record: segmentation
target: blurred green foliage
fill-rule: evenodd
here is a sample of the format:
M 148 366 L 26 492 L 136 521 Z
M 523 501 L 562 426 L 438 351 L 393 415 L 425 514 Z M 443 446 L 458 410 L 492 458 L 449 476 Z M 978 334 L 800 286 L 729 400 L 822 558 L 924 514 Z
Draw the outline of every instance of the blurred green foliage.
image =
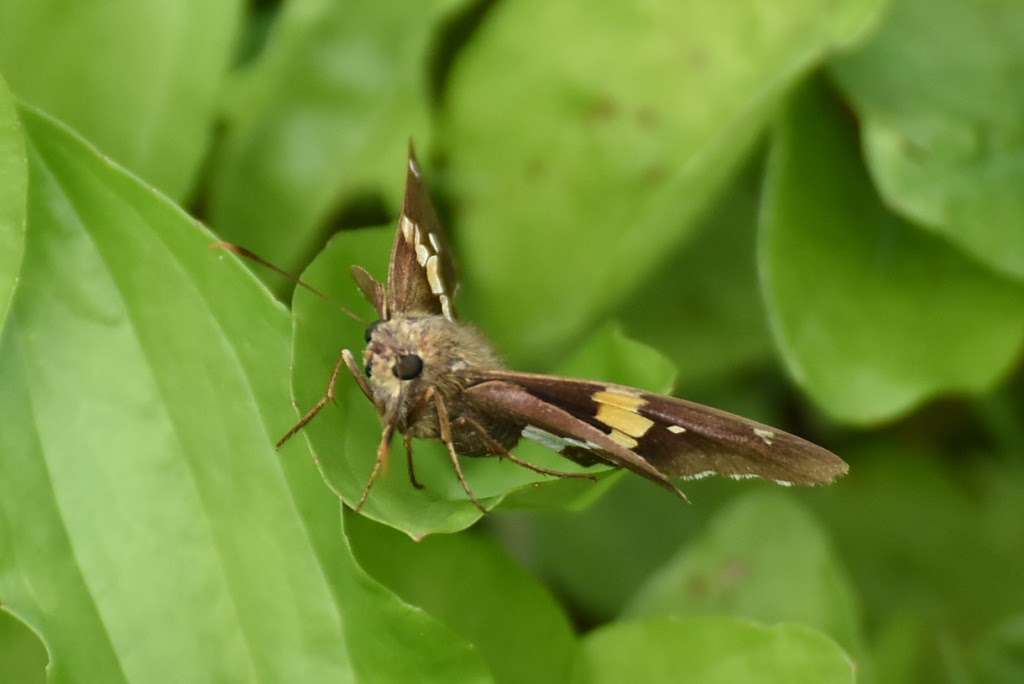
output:
M 771 0 L 578 3 L 508 0 L 218 2 L 79 2 L 0 0 L 0 609 L 0 682 L 377 681 L 388 682 L 1019 682 L 1024 675 L 1024 381 L 1017 370 L 1024 333 L 1024 100 L 1021 95 L 1024 6 L 1004 0 Z M 380 430 L 372 408 L 347 380 L 337 402 L 279 454 L 271 444 L 321 393 L 340 347 L 361 348 L 362 328 L 316 297 L 207 244 L 219 238 L 242 242 L 370 318 L 347 273 L 355 262 L 383 275 L 409 136 L 415 137 L 463 273 L 462 314 L 492 336 L 511 365 L 667 390 L 772 423 L 819 441 L 851 462 L 851 475 L 828 489 L 794 491 L 754 482 L 689 483 L 690 508 L 634 475 L 602 471 L 599 483 L 544 478 L 495 459 L 469 459 L 466 475 L 493 512 L 480 521 L 435 443 L 415 443 L 422 492 L 408 486 L 400 443 L 361 517 L 345 509 L 365 484 Z M 577 467 L 532 444 L 518 455 L 560 470 Z

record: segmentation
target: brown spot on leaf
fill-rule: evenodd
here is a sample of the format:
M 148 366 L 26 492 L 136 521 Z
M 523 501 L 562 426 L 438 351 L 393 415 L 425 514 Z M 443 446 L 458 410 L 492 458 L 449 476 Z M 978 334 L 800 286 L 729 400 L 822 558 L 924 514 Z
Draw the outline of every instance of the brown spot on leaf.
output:
M 695 575 L 689 579 L 687 589 L 688 593 L 695 597 L 703 597 L 707 595 L 709 591 L 709 584 L 707 578 L 703 575 Z
M 541 157 L 537 156 L 532 158 L 527 162 L 525 170 L 527 178 L 533 179 L 543 176 L 547 170 L 547 162 Z
M 660 163 L 655 163 L 647 168 L 643 173 L 643 180 L 650 185 L 657 185 L 664 181 L 668 175 L 668 171 L 664 164 Z
M 635 113 L 637 123 L 643 128 L 648 129 L 654 129 L 661 125 L 661 118 L 657 111 L 648 106 L 641 106 Z
M 708 65 L 708 57 L 706 52 L 698 48 L 691 48 L 687 53 L 687 61 L 694 71 L 701 71 Z
M 588 120 L 595 123 L 608 121 L 618 116 L 620 108 L 616 101 L 608 95 L 600 95 L 591 103 L 586 113 Z

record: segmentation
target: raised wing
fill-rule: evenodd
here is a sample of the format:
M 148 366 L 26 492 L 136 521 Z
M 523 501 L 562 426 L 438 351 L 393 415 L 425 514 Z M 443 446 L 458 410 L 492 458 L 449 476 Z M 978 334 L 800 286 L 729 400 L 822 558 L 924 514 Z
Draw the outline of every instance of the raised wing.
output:
M 559 409 L 644 461 L 664 476 L 697 479 L 716 474 L 736 479 L 762 478 L 784 485 L 813 485 L 829 483 L 848 472 L 848 465 L 833 453 L 799 437 L 751 420 L 692 402 L 623 386 L 554 376 L 494 370 L 475 373 L 474 379 L 484 384 L 497 381 L 516 386 L 538 400 Z M 573 432 L 568 424 L 541 426 L 525 421 L 524 436 L 549 445 L 573 460 L 599 459 L 636 470 L 620 456 L 610 452 L 607 445 Z
M 450 319 L 454 318 L 452 301 L 456 285 L 455 272 L 448 245 L 428 193 L 422 181 L 420 167 L 410 141 L 404 200 L 389 264 L 386 289 L 386 308 L 388 317 L 404 314 L 440 314 Z

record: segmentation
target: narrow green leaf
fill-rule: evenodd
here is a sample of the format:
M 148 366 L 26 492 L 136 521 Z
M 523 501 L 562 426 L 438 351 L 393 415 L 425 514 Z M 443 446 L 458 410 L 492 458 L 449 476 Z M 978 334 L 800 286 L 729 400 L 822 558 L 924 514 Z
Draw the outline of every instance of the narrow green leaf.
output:
M 468 300 L 474 317 L 490 330 L 512 358 L 542 358 L 580 334 L 598 315 L 620 302 L 671 249 L 685 241 L 700 214 L 730 179 L 787 88 L 836 45 L 863 31 L 863 24 L 881 4 L 876 0 L 749 0 L 718 4 L 670 2 L 590 4 L 533 1 L 495 4 L 460 55 L 453 69 L 442 120 L 450 155 L 450 187 L 457 196 Z
M 496 681 L 504 684 L 549 682 L 559 684 L 568 680 L 577 644 L 567 617 L 551 595 L 534 577 L 517 565 L 492 538 L 471 532 L 457 535 L 434 535 L 418 543 L 363 516 L 346 515 L 346 528 L 356 556 L 373 575 L 408 602 L 421 607 L 476 645 L 490 666 Z
M 434 440 L 415 440 L 416 475 L 426 488 L 416 491 L 406 477 L 405 454 L 400 438 L 392 442 L 388 471 L 377 480 L 363 510 L 367 516 L 403 531 L 417 539 L 434 532 L 453 532 L 466 528 L 480 517 L 480 512 L 468 501 L 442 445 Z M 328 405 L 304 430 L 328 480 L 343 499 L 353 506 L 360 498 L 374 463 L 381 430 L 377 414 L 343 367 L 335 403 Z M 305 290 L 297 290 L 293 310 L 295 324 L 293 374 L 293 388 L 300 408 L 308 408 L 322 397 L 340 349 L 348 348 L 359 357 L 366 325 L 353 321 Z M 359 264 L 383 280 L 394 231 L 393 227 L 339 232 L 305 272 L 302 278 L 325 292 L 331 299 L 359 313 L 368 322 L 376 318 L 371 308 L 361 297 L 350 276 L 350 265 Z M 672 366 L 654 351 L 623 337 L 613 326 L 600 331 L 575 355 L 555 369 L 565 374 L 596 378 L 665 391 L 672 381 Z M 492 506 L 510 492 L 553 480 L 496 458 L 464 458 L 463 466 L 467 479 L 479 499 Z M 515 454 L 539 465 L 570 471 L 581 470 L 577 465 L 538 445 L 524 442 L 516 447 Z M 554 500 L 560 505 L 574 502 L 594 485 L 584 482 L 561 492 Z
M 763 287 L 774 335 L 790 373 L 824 411 L 837 419 L 857 423 L 870 423 L 893 418 L 932 396 L 944 392 L 980 392 L 1002 378 L 1017 357 L 1024 339 L 1024 289 L 989 272 L 937 237 L 920 232 L 882 207 L 859 159 L 855 129 L 842 110 L 820 84 L 812 84 L 795 96 L 776 134 L 769 166 L 759 250 Z
M 832 72 L 863 120 L 865 154 L 870 171 L 885 201 L 898 212 L 937 233 L 996 270 L 1019 279 L 1024 278 L 1024 171 L 1024 90 L 1020 86 L 1020 71 L 1024 58 L 1024 6 L 1014 0 L 967 2 L 960 0 L 895 0 L 879 31 L 859 49 L 834 61 Z
M 0 599 L 42 635 L 51 650 L 50 682 L 351 681 L 355 678 L 379 681 L 484 681 L 487 670 L 468 644 L 373 581 L 355 563 L 341 533 L 338 503 L 300 450 L 278 456 L 271 441 L 295 417 L 287 396 L 288 315 L 234 257 L 207 249 L 212 236 L 166 200 L 97 154 L 68 130 L 35 110 L 21 109 L 30 145 L 29 237 L 22 282 L 0 348 L 0 409 L 5 417 L 0 452 Z
M 219 92 L 239 28 L 242 0 L 191 0 L 168 2 L 161 0 L 110 0 L 69 4 L 63 0 L 9 0 L 0 4 L 0 67 L 15 94 L 40 107 L 70 124 L 107 154 L 174 198 L 183 198 L 191 191 L 210 137 Z
M 237 80 L 229 106 L 228 135 L 212 180 L 210 206 L 212 223 L 222 236 L 242 243 L 289 270 L 301 270 L 315 254 L 333 227 L 327 224 L 332 214 L 355 199 L 386 199 L 390 207 L 398 208 L 401 189 L 398 185 L 410 136 L 423 148 L 429 144 L 427 84 L 430 49 L 438 27 L 465 0 L 425 0 L 409 3 L 386 3 L 363 0 L 342 3 L 329 0 L 297 0 L 285 6 L 258 61 Z M 285 285 L 274 279 L 274 289 L 283 290 Z
M 629 616 L 727 614 L 771 623 L 783 621 L 800 622 L 827 634 L 860 659 L 864 657 L 864 647 L 853 592 L 824 532 L 816 520 L 790 497 L 773 490 L 745 496 L 718 513 L 700 537 L 689 544 L 648 580 L 625 612 Z
M 24 141 L 13 98 L 4 81 L 0 76 L 0 332 L 3 329 L 15 290 L 24 252 L 27 184 L 27 162 Z
M 640 681 L 655 684 L 693 681 L 705 684 L 734 684 L 738 682 L 756 682 L 763 684 L 854 684 L 854 667 L 840 647 L 821 633 L 802 625 L 788 624 L 766 627 L 733 618 L 704 617 L 687 619 L 667 618 L 651 618 L 641 621 L 613 623 L 590 634 L 583 642 L 583 648 L 574 679 L 578 684 L 596 684 L 631 681 Z

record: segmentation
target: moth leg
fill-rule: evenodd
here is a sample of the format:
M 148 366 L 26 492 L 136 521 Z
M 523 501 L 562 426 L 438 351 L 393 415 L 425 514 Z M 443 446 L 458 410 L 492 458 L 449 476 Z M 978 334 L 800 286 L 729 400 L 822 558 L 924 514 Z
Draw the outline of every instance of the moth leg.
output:
M 453 444 L 449 415 L 445 403 L 438 392 L 431 392 L 437 411 L 437 416 L 441 434 L 441 440 L 446 446 L 458 478 L 464 490 L 471 501 L 482 513 L 486 514 L 487 510 L 477 499 L 466 479 L 462 470 L 460 460 Z
M 367 500 L 371 489 L 389 455 L 390 445 L 395 428 L 393 423 L 388 423 L 383 429 L 377 452 L 376 460 L 372 469 L 370 475 L 359 500 L 354 508 L 354 512 L 359 512 Z
M 481 436 L 491 451 L 507 458 L 513 463 L 527 469 L 538 473 L 557 477 L 587 479 L 596 481 L 598 477 L 589 473 L 569 472 L 550 469 L 532 464 L 517 457 L 490 436 L 483 427 L 475 420 L 467 416 L 460 416 L 454 423 L 469 426 Z
M 365 377 L 355 360 L 351 352 L 347 349 L 342 349 L 341 354 L 345 364 L 361 390 L 368 400 L 374 403 L 371 390 Z
M 404 444 L 406 452 L 407 460 L 408 474 L 410 481 L 414 488 L 419 489 L 423 489 L 424 485 L 417 480 L 415 472 L 413 450 L 413 446 L 411 437 L 407 435 L 403 435 Z
M 325 393 L 318 402 L 289 429 L 287 433 L 276 442 L 275 447 L 279 449 L 283 445 L 310 422 L 328 402 L 333 401 L 335 394 L 335 389 L 337 381 L 342 365 L 347 356 L 352 357 L 348 350 L 342 350 L 336 362 L 331 374 Z

